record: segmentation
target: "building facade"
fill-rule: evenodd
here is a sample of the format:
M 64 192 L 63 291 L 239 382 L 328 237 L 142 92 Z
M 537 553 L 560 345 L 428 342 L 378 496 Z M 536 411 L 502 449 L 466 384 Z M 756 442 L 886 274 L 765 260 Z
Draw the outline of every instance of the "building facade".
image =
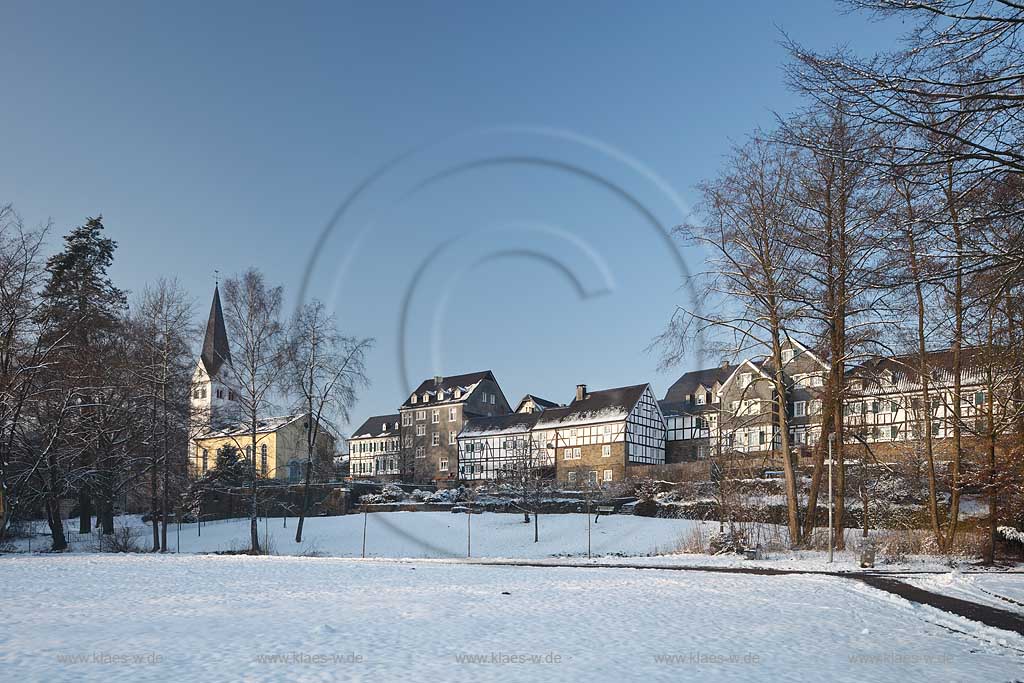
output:
M 541 411 L 533 432 L 534 441 L 542 445 L 554 459 L 557 480 L 562 483 L 596 485 L 624 481 L 628 465 L 659 465 L 665 463 L 665 421 L 649 384 L 589 392 L 586 385 L 577 385 L 575 398 L 568 406 Z
M 397 478 L 401 474 L 400 466 L 401 450 L 400 414 L 393 414 L 370 417 L 352 435 L 349 440 L 349 475 L 353 478 L 375 478 L 386 480 Z
M 467 421 L 457 438 L 459 449 L 459 478 L 468 481 L 506 481 L 519 479 L 524 471 L 531 471 L 543 477 L 548 469 L 553 476 L 554 455 L 533 432 L 541 411 L 524 411 L 498 416 L 472 418 Z
M 438 376 L 423 381 L 399 408 L 401 437 L 399 467 L 403 480 L 415 483 L 440 483 L 457 481 L 459 473 L 459 449 L 457 437 L 467 420 L 472 418 L 510 414 L 511 409 L 493 373 L 487 371 L 444 377 Z

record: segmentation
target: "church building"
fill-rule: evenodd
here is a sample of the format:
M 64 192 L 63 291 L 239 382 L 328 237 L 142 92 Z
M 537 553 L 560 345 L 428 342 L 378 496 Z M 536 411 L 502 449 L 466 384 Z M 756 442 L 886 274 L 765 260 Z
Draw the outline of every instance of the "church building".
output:
M 250 425 L 242 421 L 238 376 L 232 364 L 229 343 L 218 288 L 215 289 L 200 357 L 192 378 L 190 409 L 190 426 L 192 437 L 189 457 L 192 474 L 201 476 L 216 466 L 218 452 L 224 449 L 235 449 L 251 461 L 255 456 L 258 477 L 297 482 L 304 478 L 304 469 L 307 458 L 306 437 L 308 413 L 264 417 L 258 422 L 256 453 L 253 453 Z M 336 438 L 330 427 L 321 422 L 314 455 L 315 467 L 319 479 L 330 477 L 335 448 Z

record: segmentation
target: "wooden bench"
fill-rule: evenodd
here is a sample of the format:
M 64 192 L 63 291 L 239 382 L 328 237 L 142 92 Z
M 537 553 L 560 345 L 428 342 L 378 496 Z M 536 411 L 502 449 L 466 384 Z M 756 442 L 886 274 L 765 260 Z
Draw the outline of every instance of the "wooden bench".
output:
M 597 523 L 598 519 L 602 514 L 606 515 L 613 514 L 615 510 L 614 506 L 607 505 L 607 506 L 596 506 L 595 518 L 594 522 Z

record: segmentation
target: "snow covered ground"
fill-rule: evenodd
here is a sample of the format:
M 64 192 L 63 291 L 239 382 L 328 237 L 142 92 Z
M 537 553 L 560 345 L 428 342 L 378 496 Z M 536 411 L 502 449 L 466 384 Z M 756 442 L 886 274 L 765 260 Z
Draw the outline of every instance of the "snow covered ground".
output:
M 366 514 L 366 557 L 415 558 L 443 558 L 466 557 L 468 549 L 474 557 L 541 558 L 555 556 L 585 556 L 587 552 L 587 516 L 582 514 L 541 515 L 539 523 L 540 541 L 534 544 L 533 524 L 524 524 L 522 515 L 493 513 L 469 515 L 446 512 L 390 512 Z M 259 521 L 260 542 L 269 535 L 273 552 L 282 555 L 322 555 L 338 557 L 361 557 L 364 519 L 362 515 L 335 516 L 306 519 L 302 545 L 294 542 L 296 519 L 273 518 Z M 591 548 L 594 555 L 620 554 L 634 556 L 673 552 L 693 527 L 703 523 L 689 520 L 643 518 L 629 515 L 611 515 L 591 524 Z M 197 524 L 183 524 L 179 532 L 173 525 L 169 530 L 169 546 L 184 553 L 205 553 L 243 549 L 249 546 L 249 519 L 235 519 L 202 525 L 201 534 Z M 127 524 L 137 530 L 140 547 L 151 547 L 151 530 L 137 516 L 118 518 L 117 525 Z M 91 551 L 95 549 L 95 539 L 87 537 L 73 544 L 73 551 Z M 33 542 L 33 549 L 47 548 L 47 537 L 39 536 Z M 16 546 L 26 550 L 27 541 L 19 539 Z M 704 523 L 708 531 L 718 526 Z M 471 526 L 467 535 L 467 518 Z
M 818 575 L 760 576 L 623 569 L 518 568 L 417 561 L 194 555 L 37 554 L 0 556 L 4 621 L 0 636 L 0 681 L 296 681 L 371 680 L 524 681 L 723 680 L 727 681 L 1006 680 L 1019 678 L 1024 664 L 1024 638 L 907 602 L 848 579 Z
M 533 526 L 522 523 L 522 515 L 490 513 L 469 516 L 472 527 L 467 545 L 467 515 L 444 512 L 387 512 L 366 515 L 366 554 L 367 558 L 465 559 L 468 550 L 474 558 L 499 558 L 537 560 L 586 559 L 587 549 L 587 516 L 580 514 L 541 515 L 539 543 L 533 543 Z M 858 534 L 851 530 L 848 540 L 850 551 L 836 553 L 834 563 L 828 565 L 826 552 L 812 551 L 772 552 L 763 560 L 747 560 L 735 555 L 680 554 L 698 527 L 705 547 L 710 534 L 718 530 L 717 522 L 610 515 L 590 525 L 592 555 L 604 562 L 635 562 L 700 566 L 735 566 L 818 571 L 859 571 L 859 557 L 855 549 Z M 301 545 L 294 542 L 296 518 L 261 520 L 259 524 L 261 543 L 269 536 L 272 554 L 359 558 L 362 552 L 363 515 L 308 518 Z M 196 523 L 170 527 L 169 547 L 182 553 L 212 553 L 246 549 L 249 545 L 249 524 L 246 518 L 204 524 L 201 533 Z M 886 564 L 880 556 L 875 571 L 897 572 L 918 571 L 950 572 L 951 568 L 946 560 L 932 556 L 911 556 L 897 564 Z M 151 548 L 151 528 L 137 516 L 117 517 L 116 526 L 131 526 L 142 549 Z M 97 544 L 95 536 L 72 537 L 72 552 L 95 552 Z M 39 534 L 32 542 L 33 551 L 48 548 L 44 522 L 37 523 Z M 21 550 L 28 550 L 28 540 L 19 538 L 14 545 Z M 969 560 L 960 563 L 969 569 Z
M 994 571 L 963 573 L 957 571 L 938 575 L 904 577 L 901 580 L 926 590 L 1014 612 L 1024 613 L 1024 573 Z

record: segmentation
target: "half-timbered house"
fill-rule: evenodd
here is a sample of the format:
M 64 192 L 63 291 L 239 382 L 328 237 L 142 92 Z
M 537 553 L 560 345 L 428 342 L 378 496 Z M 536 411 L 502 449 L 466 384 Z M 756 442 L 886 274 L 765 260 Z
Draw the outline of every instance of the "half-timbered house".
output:
M 627 467 L 633 465 L 657 465 L 665 463 L 665 422 L 653 392 L 648 384 L 588 392 L 586 385 L 577 385 L 576 398 L 566 407 L 547 409 L 540 413 L 533 434 L 534 440 L 543 446 L 554 459 L 557 479 L 567 484 L 582 483 L 583 477 L 591 484 L 621 481 L 627 477 Z

